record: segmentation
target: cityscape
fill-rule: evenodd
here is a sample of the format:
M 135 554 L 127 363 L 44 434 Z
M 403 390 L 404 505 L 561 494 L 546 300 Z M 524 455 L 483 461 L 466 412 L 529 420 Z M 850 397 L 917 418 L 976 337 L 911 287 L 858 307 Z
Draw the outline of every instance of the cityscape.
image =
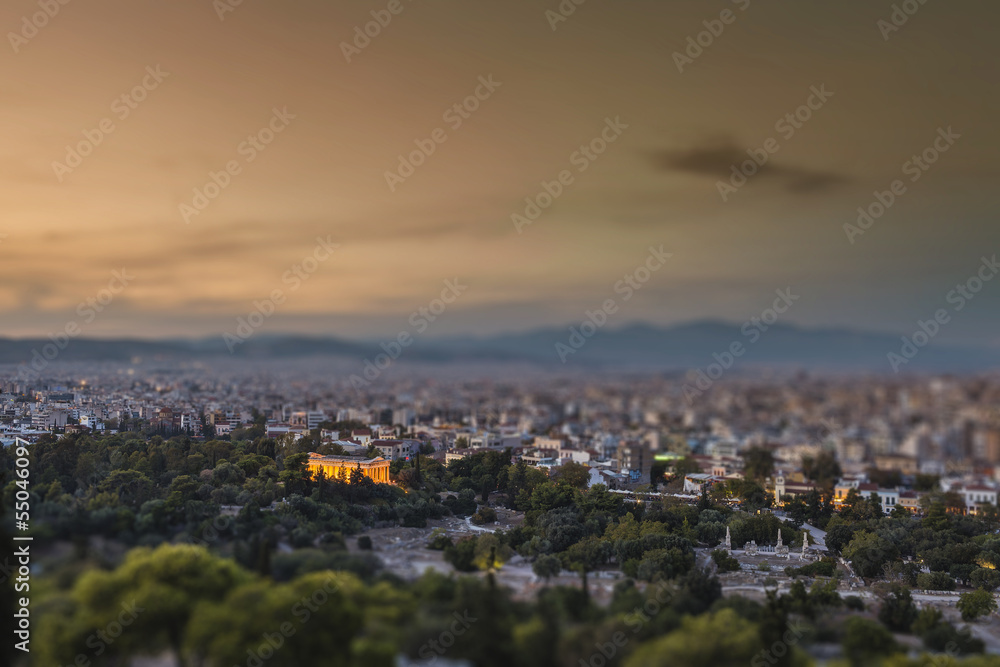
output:
M 0 221 L 0 617 L 5 618 L 0 667 L 1000 667 L 1000 208 L 996 200 L 1000 44 L 992 34 L 1000 5 L 922 0 L 821 2 L 526 0 L 487 4 L 445 0 L 217 0 L 138 4 L 124 0 L 11 0 L 0 11 L 7 35 L 3 217 Z

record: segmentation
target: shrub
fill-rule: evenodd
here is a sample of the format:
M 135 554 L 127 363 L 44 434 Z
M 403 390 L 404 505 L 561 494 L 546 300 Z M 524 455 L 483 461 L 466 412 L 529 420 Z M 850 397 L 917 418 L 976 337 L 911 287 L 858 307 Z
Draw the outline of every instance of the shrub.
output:
M 442 551 L 448 547 L 452 546 L 453 544 L 452 540 L 442 531 L 436 529 L 432 534 L 431 539 L 427 546 L 428 549 Z
M 911 632 L 919 637 L 924 638 L 937 628 L 943 621 L 943 615 L 941 611 L 932 607 L 926 607 L 918 613 L 916 618 L 911 627 Z
M 372 541 L 370 536 L 366 535 L 363 535 L 357 538 L 357 545 L 359 549 L 364 550 L 372 550 L 373 546 Z
M 472 522 L 478 525 L 493 523 L 497 520 L 497 512 L 492 508 L 484 506 L 475 514 L 471 518 Z
M 991 591 L 995 590 L 1000 584 L 1000 572 L 986 568 L 978 568 L 972 571 L 970 578 L 970 583 L 973 587 Z
M 878 657 L 890 655 L 898 650 L 898 646 L 889 630 L 877 622 L 858 616 L 850 616 L 845 623 L 845 632 L 842 644 L 845 655 L 853 665 L 863 665 L 878 664 Z
M 967 626 L 957 630 L 951 623 L 941 622 L 934 626 L 923 635 L 924 645 L 928 650 L 938 652 L 956 652 L 961 655 L 985 652 L 985 646 L 983 641 L 973 637 Z
M 955 582 L 947 573 L 941 572 L 931 572 L 929 573 L 921 573 L 917 575 L 917 587 L 921 589 L 930 590 L 954 590 L 955 586 Z
M 848 610 L 857 611 L 865 611 L 865 603 L 861 597 L 854 595 L 845 597 L 844 602 Z
M 879 620 L 889 629 L 894 632 L 909 632 L 912 625 L 917 618 L 918 613 L 909 589 L 901 585 L 895 584 L 881 595 L 882 603 L 878 615 Z
M 798 568 L 786 568 L 786 572 L 791 576 L 806 576 L 813 577 L 818 576 L 833 577 L 836 571 L 836 561 L 831 558 L 824 558 L 820 560 Z
M 741 570 L 739 561 L 724 550 L 715 550 L 710 554 L 720 572 L 732 572 Z
M 988 614 L 997 610 L 997 604 L 992 593 L 981 589 L 971 592 L 962 594 L 957 604 L 957 608 L 961 611 L 963 621 L 971 621 Z
M 469 572 L 475 571 L 478 569 L 475 563 L 476 549 L 477 541 L 476 537 L 467 537 L 461 539 L 456 543 L 444 549 L 444 557 L 446 561 L 453 565 L 458 571 Z

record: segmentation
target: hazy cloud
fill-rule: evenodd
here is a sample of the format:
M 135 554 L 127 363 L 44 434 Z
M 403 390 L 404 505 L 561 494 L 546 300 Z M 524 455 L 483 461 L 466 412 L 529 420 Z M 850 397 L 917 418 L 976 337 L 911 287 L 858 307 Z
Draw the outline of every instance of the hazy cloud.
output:
M 652 160 L 658 169 L 666 171 L 677 171 L 712 177 L 718 179 L 727 179 L 732 172 L 732 168 L 751 158 L 746 151 L 757 147 L 740 147 L 735 142 L 728 140 L 718 144 L 706 144 L 683 150 L 663 150 L 653 153 Z M 779 164 L 771 157 L 764 165 L 760 166 L 754 178 L 769 177 L 779 180 L 786 191 L 804 194 L 821 194 L 851 181 L 848 176 L 834 172 L 818 170 L 792 165 Z

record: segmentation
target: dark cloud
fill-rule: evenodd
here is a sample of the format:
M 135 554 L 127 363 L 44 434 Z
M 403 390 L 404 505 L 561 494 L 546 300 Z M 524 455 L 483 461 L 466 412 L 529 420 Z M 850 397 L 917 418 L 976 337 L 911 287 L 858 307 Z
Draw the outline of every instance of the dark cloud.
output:
M 746 148 L 741 148 L 731 141 L 727 141 L 714 144 L 708 144 L 684 150 L 661 150 L 652 155 L 653 164 L 661 171 L 677 171 L 712 177 L 718 179 L 727 179 L 732 173 L 732 168 L 751 158 Z M 851 181 L 850 177 L 833 172 L 814 170 L 796 166 L 780 165 L 771 157 L 763 166 L 759 166 L 755 177 L 770 177 L 781 181 L 785 189 L 791 192 L 803 194 L 819 194 Z M 761 150 L 758 146 L 751 150 Z

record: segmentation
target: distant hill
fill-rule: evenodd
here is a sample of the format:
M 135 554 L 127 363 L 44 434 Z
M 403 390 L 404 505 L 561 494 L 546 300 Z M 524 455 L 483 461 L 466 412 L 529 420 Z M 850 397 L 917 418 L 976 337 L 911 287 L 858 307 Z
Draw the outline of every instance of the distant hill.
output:
M 643 324 L 631 325 L 617 330 L 605 329 L 598 332 L 573 355 L 561 348 L 568 363 L 675 369 L 703 368 L 714 361 L 713 355 L 725 353 L 735 341 L 746 349 L 738 364 L 853 370 L 891 371 L 887 358 L 889 351 L 898 353 L 902 344 L 900 336 L 852 331 L 847 329 L 808 329 L 776 323 L 756 339 L 741 332 L 741 325 L 717 321 L 700 321 L 666 328 Z M 570 328 L 549 329 L 502 337 L 468 338 L 428 341 L 428 345 L 449 349 L 456 355 L 474 354 L 482 358 L 507 359 L 530 359 L 561 364 L 555 343 L 570 346 Z M 932 345 L 924 348 L 902 369 L 916 371 L 948 371 L 965 372 L 1000 368 L 1000 349 Z
M 735 341 L 747 348 L 739 363 L 740 367 L 760 365 L 814 369 L 891 371 L 886 354 L 900 351 L 900 336 L 838 329 L 808 329 L 778 323 L 761 334 L 756 342 L 740 330 L 740 325 L 716 321 L 703 321 L 669 327 L 636 324 L 617 329 L 601 329 L 572 354 L 565 352 L 583 339 L 570 340 L 570 327 L 542 329 L 517 334 L 480 337 L 418 338 L 402 357 L 408 360 L 428 362 L 496 361 L 519 361 L 545 365 L 562 366 L 555 344 L 560 343 L 568 364 L 629 369 L 681 370 L 703 368 L 714 361 L 713 354 L 726 352 Z M 61 361 L 127 361 L 135 357 L 164 360 L 226 356 L 230 355 L 221 337 L 192 340 L 76 339 L 58 356 Z M 258 334 L 235 348 L 234 358 L 269 359 L 314 356 L 372 358 L 381 352 L 380 341 L 353 341 L 330 337 Z M 904 370 L 917 372 L 936 371 L 970 372 L 1000 368 L 1000 349 L 935 345 L 924 347 Z M 33 351 L 51 342 L 46 339 L 0 339 L 0 363 L 16 364 L 31 360 Z

